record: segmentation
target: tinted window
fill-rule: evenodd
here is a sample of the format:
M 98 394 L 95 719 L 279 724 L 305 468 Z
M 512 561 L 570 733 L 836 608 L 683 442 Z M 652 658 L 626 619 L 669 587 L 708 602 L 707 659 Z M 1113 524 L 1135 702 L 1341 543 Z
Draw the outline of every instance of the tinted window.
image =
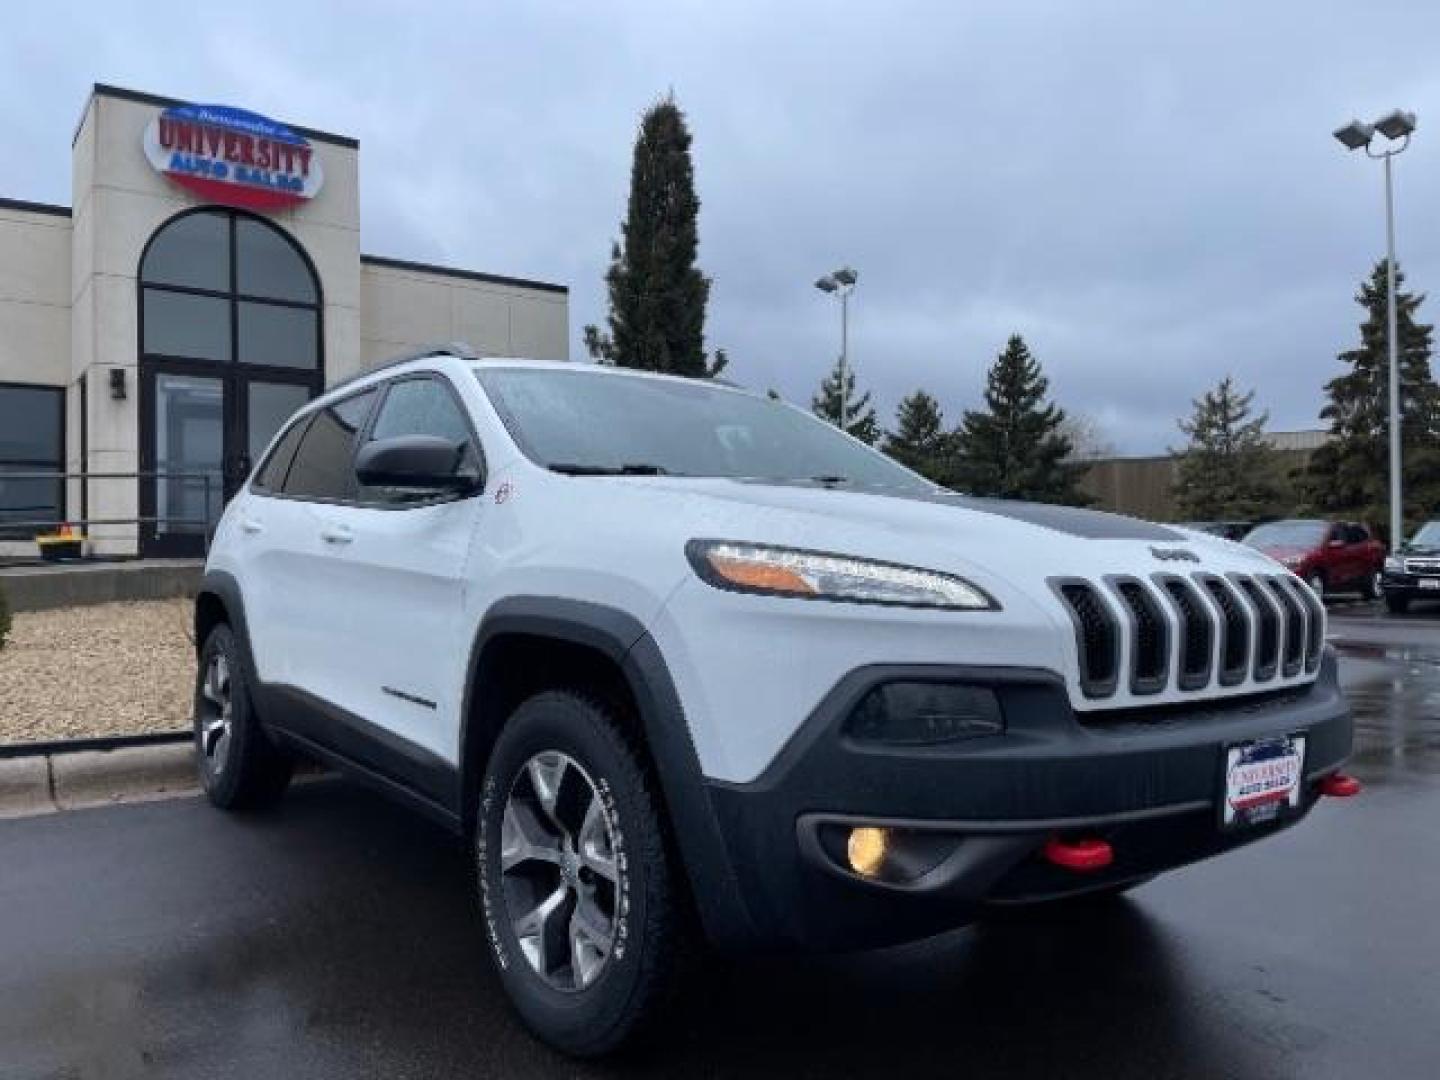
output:
M 1324 521 L 1300 520 L 1286 520 L 1262 525 L 1251 531 L 1245 539 L 1246 543 L 1259 548 L 1300 548 L 1307 549 L 1317 547 L 1324 542 L 1329 528 Z
M 291 427 L 277 443 L 274 450 L 258 472 L 255 482 L 257 488 L 268 491 L 280 490 L 307 425 L 306 420 L 302 420 Z
M 229 289 L 229 215 L 222 212 L 202 212 L 189 214 L 174 220 L 155 236 L 145 255 L 140 275 L 147 283 L 175 285 L 223 291 Z
M 391 384 L 369 436 L 370 441 L 409 435 L 426 435 L 438 437 L 467 447 L 462 468 L 478 469 L 479 458 L 473 435 L 457 400 L 448 386 L 435 378 L 402 379 Z M 412 498 L 434 499 L 434 492 L 412 493 L 394 489 L 364 488 L 361 497 L 392 501 L 402 501 Z
M 317 312 L 310 309 L 242 301 L 238 305 L 238 344 L 239 360 L 243 363 L 305 369 L 317 367 L 319 358 Z
M 284 484 L 285 494 L 308 499 L 354 499 L 356 491 L 353 458 L 356 434 L 363 425 L 377 392 L 370 389 L 331 405 L 314 414 L 292 463 Z
M 1369 535 L 1367 530 L 1363 526 L 1355 524 L 1345 526 L 1346 538 L 1347 543 L 1358 544 L 1366 543 L 1369 539 Z
M 6 474 L 62 471 L 63 389 L 43 387 L 0 386 L 0 535 L 29 537 L 43 530 L 35 526 L 6 532 L 5 522 L 26 521 L 58 522 L 64 518 L 63 487 L 61 481 L 44 479 L 6 479 Z
M 252 219 L 242 217 L 236 220 L 236 291 L 240 294 L 290 300 L 313 304 L 318 301 L 314 279 L 303 258 L 290 242 L 273 228 Z
M 828 425 L 784 403 L 700 381 L 630 377 L 584 370 L 480 368 L 477 375 L 519 446 L 537 463 L 562 470 L 653 469 L 677 475 L 734 477 L 803 481 L 823 478 L 860 486 L 932 493 L 936 486 Z
M 191 358 L 226 362 L 230 360 L 229 310 L 227 301 L 219 298 L 150 288 L 144 289 L 144 350 L 147 354 Z

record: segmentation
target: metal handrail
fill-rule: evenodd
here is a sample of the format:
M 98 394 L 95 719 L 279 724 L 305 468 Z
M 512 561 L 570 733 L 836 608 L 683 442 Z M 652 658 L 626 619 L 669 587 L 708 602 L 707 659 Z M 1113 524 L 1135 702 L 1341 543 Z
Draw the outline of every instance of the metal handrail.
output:
M 115 518 L 70 517 L 17 521 L 0 518 L 0 534 L 9 531 L 76 526 L 87 532 L 93 526 L 165 524 L 200 527 L 203 550 L 207 555 L 214 518 L 211 514 L 211 499 L 217 474 L 209 472 L 174 472 L 148 470 L 128 472 L 16 472 L 0 471 L 0 483 L 9 480 L 50 480 L 60 483 L 72 481 L 144 479 L 203 483 L 205 515 L 199 518 L 170 515 L 156 515 Z

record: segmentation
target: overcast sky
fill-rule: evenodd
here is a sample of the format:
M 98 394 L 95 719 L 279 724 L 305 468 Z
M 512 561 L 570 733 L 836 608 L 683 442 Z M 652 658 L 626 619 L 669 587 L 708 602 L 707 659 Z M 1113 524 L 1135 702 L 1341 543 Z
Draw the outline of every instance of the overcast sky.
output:
M 1025 3 L 749 4 L 737 3 L 425 3 L 67 4 L 53 1 L 10 11 L 0 43 L 0 196 L 69 202 L 71 134 L 91 84 L 100 81 L 201 102 L 229 104 L 361 139 L 362 247 L 366 252 L 563 282 L 571 286 L 571 358 L 582 358 L 582 327 L 604 316 L 603 274 L 624 207 L 635 124 L 643 108 L 672 87 L 694 131 L 703 268 L 714 280 L 706 338 L 731 353 L 731 377 L 806 402 L 838 351 L 838 312 L 811 284 L 821 272 L 848 261 L 861 273 L 852 308 L 852 360 L 889 424 L 896 401 L 915 386 L 937 395 L 951 420 L 979 400 L 985 369 L 1011 332 L 1022 332 L 1048 371 L 1058 403 L 1093 418 L 1122 452 L 1156 452 L 1178 441 L 1173 419 L 1225 372 L 1256 388 L 1277 429 L 1316 427 L 1322 385 L 1356 334 L 1355 285 L 1383 250 L 1381 166 L 1343 151 L 1328 133 L 1353 114 L 1368 119 L 1399 104 L 1419 113 L 1420 133 L 1396 167 L 1400 261 L 1417 289 L 1440 285 L 1440 238 L 1434 225 L 1440 167 L 1440 8 L 1418 3 Z

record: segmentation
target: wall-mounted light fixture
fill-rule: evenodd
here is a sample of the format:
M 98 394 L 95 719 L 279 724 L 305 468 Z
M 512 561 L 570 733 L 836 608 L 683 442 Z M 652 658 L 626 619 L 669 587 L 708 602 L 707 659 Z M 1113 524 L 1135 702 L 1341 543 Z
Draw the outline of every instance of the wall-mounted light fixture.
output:
M 113 400 L 122 401 L 127 398 L 126 371 L 122 368 L 111 368 L 109 372 L 109 381 L 110 395 Z

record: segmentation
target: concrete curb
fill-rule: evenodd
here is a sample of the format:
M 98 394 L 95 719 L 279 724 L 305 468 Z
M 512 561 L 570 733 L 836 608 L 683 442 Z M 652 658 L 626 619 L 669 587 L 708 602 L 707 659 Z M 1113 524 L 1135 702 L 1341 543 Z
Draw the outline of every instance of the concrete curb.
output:
M 0 819 L 23 817 L 71 809 L 167 797 L 198 792 L 199 784 L 193 745 L 187 742 L 0 759 Z

